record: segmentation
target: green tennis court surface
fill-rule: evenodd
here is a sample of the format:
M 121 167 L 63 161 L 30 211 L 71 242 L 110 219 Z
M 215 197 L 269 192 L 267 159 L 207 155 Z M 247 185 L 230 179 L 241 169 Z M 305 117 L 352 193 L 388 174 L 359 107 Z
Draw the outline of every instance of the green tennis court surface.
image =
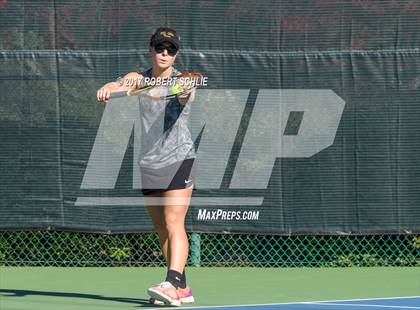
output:
M 420 296 L 420 268 L 333 268 L 329 269 L 315 268 L 275 269 L 247 268 L 188 268 L 187 279 L 193 290 L 196 302 L 193 307 L 234 305 L 273 304 L 281 303 L 317 301 L 416 296 Z M 135 309 L 141 307 L 150 307 L 146 291 L 148 287 L 161 281 L 166 273 L 164 268 L 46 268 L 1 267 L 0 272 L 0 310 L 64 310 Z M 406 309 L 419 309 L 415 305 Z

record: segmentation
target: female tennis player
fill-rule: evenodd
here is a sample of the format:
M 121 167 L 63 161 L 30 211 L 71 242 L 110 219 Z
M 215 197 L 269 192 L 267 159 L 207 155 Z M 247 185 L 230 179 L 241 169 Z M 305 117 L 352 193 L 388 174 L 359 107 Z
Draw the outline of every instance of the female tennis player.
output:
M 194 184 L 194 172 L 193 165 L 196 154 L 190 132 L 187 125 L 191 106 L 185 103 L 193 100 L 195 90 L 191 88 L 189 92 L 170 99 L 155 101 L 139 96 L 141 116 L 141 146 L 139 162 L 141 174 L 142 190 L 146 200 L 147 208 L 155 229 L 159 235 L 162 251 L 167 263 L 168 268 L 165 281 L 147 290 L 152 302 L 178 306 L 182 303 L 192 303 L 194 300 L 191 289 L 187 286 L 184 268 L 188 259 L 189 245 L 184 223 Z M 166 78 L 180 74 L 173 66 L 180 47 L 180 39 L 176 31 L 170 28 L 158 28 L 152 36 L 150 42 L 150 51 L 152 67 L 144 72 L 130 72 L 118 81 L 107 83 L 97 91 L 97 100 L 106 103 L 112 92 L 133 89 L 140 86 L 144 78 Z

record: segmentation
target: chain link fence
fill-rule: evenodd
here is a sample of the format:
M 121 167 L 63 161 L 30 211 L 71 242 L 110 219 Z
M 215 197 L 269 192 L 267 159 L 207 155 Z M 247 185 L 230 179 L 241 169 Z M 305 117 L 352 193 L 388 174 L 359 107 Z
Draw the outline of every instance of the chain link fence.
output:
M 380 235 L 358 236 L 290 236 L 193 233 L 189 235 L 191 248 L 189 262 L 189 266 L 274 267 L 343 267 L 358 266 L 362 267 L 381 266 L 420 266 L 420 235 Z M 4 266 L 57 266 L 61 267 L 84 266 L 106 267 L 111 266 L 165 266 L 159 247 L 159 240 L 156 234 L 152 233 L 109 235 L 48 231 L 0 232 L 0 264 Z

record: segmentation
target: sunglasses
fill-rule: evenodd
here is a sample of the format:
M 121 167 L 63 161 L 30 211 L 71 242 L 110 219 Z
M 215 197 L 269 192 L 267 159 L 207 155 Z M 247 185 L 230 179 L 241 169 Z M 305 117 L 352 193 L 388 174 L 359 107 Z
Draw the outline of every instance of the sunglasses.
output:
M 155 46 L 154 49 L 156 53 L 161 53 L 166 49 L 168 53 L 170 56 L 174 56 L 177 52 L 179 50 L 173 45 L 169 45 L 159 44 Z

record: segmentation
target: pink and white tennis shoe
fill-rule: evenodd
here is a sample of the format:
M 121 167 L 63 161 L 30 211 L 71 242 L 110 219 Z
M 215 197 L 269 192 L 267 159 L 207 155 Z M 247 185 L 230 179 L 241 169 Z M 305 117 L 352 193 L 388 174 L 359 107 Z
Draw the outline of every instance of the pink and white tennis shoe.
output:
M 162 305 L 180 306 L 181 303 L 187 304 L 194 303 L 194 299 L 191 288 L 187 287 L 184 289 L 180 288 L 176 289 L 168 282 L 162 282 L 159 286 L 153 287 L 148 290 L 148 294 L 152 297 L 149 300 L 150 303 L 156 305 Z M 177 297 L 175 297 L 174 290 L 175 290 Z

